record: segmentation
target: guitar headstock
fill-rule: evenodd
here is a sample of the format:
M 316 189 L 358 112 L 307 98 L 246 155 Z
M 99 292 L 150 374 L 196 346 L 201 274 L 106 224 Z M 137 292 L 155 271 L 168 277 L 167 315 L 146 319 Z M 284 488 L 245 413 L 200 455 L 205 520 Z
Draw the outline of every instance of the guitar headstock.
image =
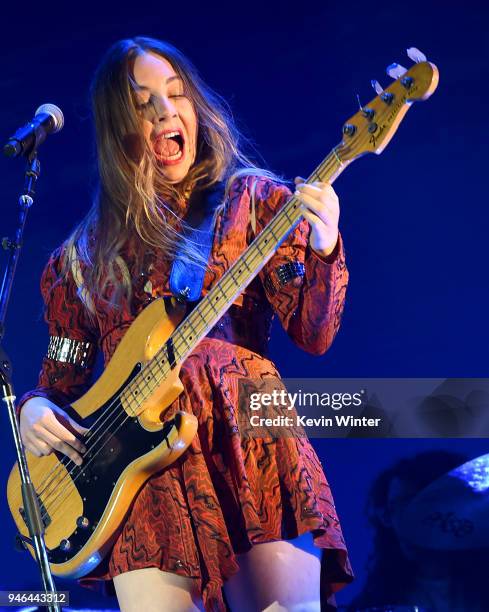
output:
M 348 163 L 367 153 L 373 153 L 380 154 L 390 141 L 407 111 L 413 102 L 428 99 L 438 86 L 439 75 L 437 67 L 433 64 L 427 61 L 423 54 L 414 48 L 408 50 L 409 57 L 417 62 L 408 71 L 396 64 L 389 66 L 386 72 L 393 78 L 399 77 L 384 91 L 375 80 L 371 83 L 379 94 L 364 106 L 344 124 L 342 142 L 334 149 L 342 163 Z

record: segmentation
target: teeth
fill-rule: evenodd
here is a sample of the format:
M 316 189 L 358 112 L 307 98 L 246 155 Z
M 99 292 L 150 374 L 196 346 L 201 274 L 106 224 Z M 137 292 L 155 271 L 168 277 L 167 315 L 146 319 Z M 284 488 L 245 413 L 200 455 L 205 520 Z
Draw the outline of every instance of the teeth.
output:
M 173 131 L 175 132 L 172 132 L 164 134 L 164 138 L 167 139 L 171 138 L 175 136 L 179 136 L 181 134 L 177 131 Z
M 170 156 L 166 156 L 162 158 L 165 160 L 173 160 L 177 159 L 181 157 L 183 153 L 181 149 L 178 153 Z

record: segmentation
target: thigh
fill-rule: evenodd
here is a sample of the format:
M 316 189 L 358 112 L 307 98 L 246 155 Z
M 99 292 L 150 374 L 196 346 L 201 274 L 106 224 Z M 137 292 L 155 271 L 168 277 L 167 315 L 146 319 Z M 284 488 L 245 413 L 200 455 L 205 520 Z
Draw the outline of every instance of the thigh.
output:
M 114 577 L 114 584 L 121 612 L 164 612 L 197 612 L 203 610 L 200 594 L 196 590 L 194 580 L 171 572 L 162 571 L 157 568 L 145 568 L 122 573 Z
M 321 549 L 313 545 L 312 533 L 307 533 L 293 540 L 256 544 L 249 552 L 236 556 L 241 569 L 224 584 L 224 589 L 229 606 L 233 612 L 281 611 L 294 612 L 320 612 L 320 571 Z

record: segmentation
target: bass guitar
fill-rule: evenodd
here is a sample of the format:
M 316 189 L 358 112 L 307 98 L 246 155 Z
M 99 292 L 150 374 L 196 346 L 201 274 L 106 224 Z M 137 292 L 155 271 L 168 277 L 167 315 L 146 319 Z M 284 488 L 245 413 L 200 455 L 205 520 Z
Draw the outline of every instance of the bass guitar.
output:
M 53 575 L 76 579 L 91 572 L 110 549 L 137 493 L 150 476 L 175 461 L 189 446 L 197 430 L 197 418 L 191 414 L 179 412 L 171 419 L 165 418 L 165 412 L 183 390 L 179 375 L 181 364 L 268 261 L 281 243 L 302 218 L 299 199 L 291 197 L 271 221 L 185 319 L 183 308 L 177 304 L 170 308 L 161 297 L 150 303 L 132 323 L 100 378 L 71 408 L 82 420 L 90 416 L 95 420 L 83 440 L 86 449 L 83 464 L 78 466 L 66 456 L 56 453 L 38 458 L 28 452 L 27 457 L 30 474 L 36 491 L 45 528 L 45 540 Z M 394 64 L 388 71 L 395 80 L 384 90 L 374 81 L 377 96 L 344 124 L 342 139 L 312 173 L 306 181 L 333 182 L 350 163 L 366 153 L 381 153 L 392 137 L 412 103 L 430 97 L 438 85 L 438 69 L 416 50 L 410 49 L 407 54 L 416 62 L 408 71 Z M 25 520 L 18 465 L 11 470 L 7 488 L 8 504 L 20 535 L 34 557 Z

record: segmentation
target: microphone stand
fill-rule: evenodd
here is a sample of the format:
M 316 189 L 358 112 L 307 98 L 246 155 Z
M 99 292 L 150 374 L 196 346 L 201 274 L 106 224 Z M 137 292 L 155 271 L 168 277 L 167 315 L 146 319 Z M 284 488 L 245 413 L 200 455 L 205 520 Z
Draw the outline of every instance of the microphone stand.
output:
M 23 239 L 23 234 L 28 212 L 34 201 L 34 187 L 40 173 L 40 165 L 35 148 L 28 156 L 28 161 L 25 175 L 23 192 L 19 199 L 20 212 L 19 217 L 19 224 L 13 241 L 5 237 L 2 241 L 3 248 L 9 252 L 7 265 L 0 290 L 0 375 L 1 397 L 7 406 L 9 418 L 12 430 L 20 475 L 24 510 L 24 519 L 28 527 L 30 539 L 19 534 L 17 538 L 21 541 L 24 548 L 26 548 L 26 542 L 33 546 L 40 571 L 44 590 L 47 594 L 52 593 L 54 600 L 56 591 L 51 572 L 44 537 L 44 526 L 41 516 L 37 495 L 29 474 L 24 448 L 21 439 L 18 420 L 15 408 L 15 395 L 12 383 L 12 367 L 10 361 L 1 344 L 5 333 L 5 323 L 6 313 Z M 46 606 L 50 612 L 61 612 L 62 607 L 55 601 Z

